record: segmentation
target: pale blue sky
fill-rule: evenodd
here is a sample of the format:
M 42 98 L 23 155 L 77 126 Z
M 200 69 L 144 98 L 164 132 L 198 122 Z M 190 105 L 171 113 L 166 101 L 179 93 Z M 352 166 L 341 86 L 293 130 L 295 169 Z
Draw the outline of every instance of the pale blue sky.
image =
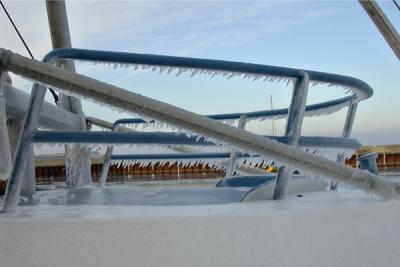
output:
M 132 1 L 113 2 L 67 1 L 73 46 L 83 48 L 221 59 L 308 69 L 348 75 L 364 80 L 376 91 L 372 98 L 360 103 L 352 135 L 365 144 L 389 144 L 400 143 L 400 108 L 397 103 L 400 98 L 400 65 L 397 59 L 357 1 L 243 1 L 211 1 L 207 2 L 179 1 L 146 2 Z M 135 72 L 132 68 L 115 70 L 111 67 L 78 64 L 78 71 L 136 92 L 203 114 L 249 111 L 271 108 L 267 99 L 272 94 L 275 107 L 287 106 L 290 99 L 291 89 L 284 84 L 255 82 L 249 80 L 196 77 L 154 74 L 148 71 Z M 51 48 L 44 2 L 18 2 L 4 1 L 36 57 L 40 58 Z M 339 136 L 347 110 L 343 110 L 335 115 L 305 120 L 303 134 Z M 27 55 L 4 16 L 0 14 L 1 46 Z M 308 103 L 314 103 L 339 97 L 344 94 L 341 90 L 321 86 L 310 89 Z M 124 115 L 84 102 L 85 110 L 88 115 L 96 115 L 111 121 Z M 400 13 L 391 1 L 378 1 L 396 28 L 400 29 Z M 265 121 L 249 125 L 251 129 L 260 133 L 271 134 L 271 122 Z M 16 86 L 28 88 L 28 83 L 14 78 Z M 285 123 L 281 121 L 279 127 L 282 132 Z

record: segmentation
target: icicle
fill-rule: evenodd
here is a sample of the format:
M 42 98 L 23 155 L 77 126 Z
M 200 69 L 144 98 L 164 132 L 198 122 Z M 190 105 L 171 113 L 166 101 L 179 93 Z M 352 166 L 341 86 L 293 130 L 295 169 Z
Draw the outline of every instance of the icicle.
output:
M 196 75 L 197 73 L 198 75 L 199 70 L 197 69 L 193 69 L 191 75 L 190 76 L 192 77 Z
M 167 74 L 169 74 L 175 70 L 175 68 L 173 67 L 167 67 Z
M 233 72 L 226 78 L 229 79 L 230 79 L 236 76 L 237 76 L 237 74 Z
M 159 74 L 163 74 L 161 73 L 169 68 L 167 67 L 161 66 L 163 67 L 159 67 Z
M 254 82 L 259 79 L 260 79 L 260 76 L 258 75 L 254 75 L 254 77 L 252 81 Z
M 220 71 L 216 70 L 214 70 L 214 72 L 211 77 L 212 78 L 215 76 L 220 74 Z
M 176 77 L 180 76 L 183 72 L 183 69 L 182 68 L 178 68 L 178 73 L 177 71 Z

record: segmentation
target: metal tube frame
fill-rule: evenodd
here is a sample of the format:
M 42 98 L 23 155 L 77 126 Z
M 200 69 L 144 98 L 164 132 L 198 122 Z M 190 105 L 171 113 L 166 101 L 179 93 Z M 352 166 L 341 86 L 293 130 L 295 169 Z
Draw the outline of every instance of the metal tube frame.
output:
M 87 185 L 92 183 L 91 174 L 91 164 L 89 152 L 86 148 L 75 145 L 71 147 L 65 146 L 65 153 L 66 159 L 65 163 L 66 171 L 66 182 L 69 187 L 75 187 L 79 185 Z M 46 0 L 46 7 L 51 39 L 52 43 L 53 49 L 62 48 L 71 48 L 72 46 L 65 0 L 54 1 Z M 63 109 L 68 110 L 80 116 L 81 131 L 87 131 L 87 126 L 85 117 L 80 99 L 75 97 L 59 94 L 59 106 Z M 76 72 L 74 61 L 58 61 L 56 65 L 72 72 Z
M 93 62 L 106 62 L 112 64 L 141 64 L 150 67 L 164 67 L 207 70 L 224 73 L 228 72 L 237 73 L 248 75 L 270 75 L 278 78 L 282 77 L 296 79 L 302 75 L 302 70 L 282 67 L 217 60 L 156 55 L 91 50 L 72 48 L 54 49 L 44 57 L 44 62 L 52 62 L 63 59 L 79 60 Z M 336 111 L 346 106 L 352 101 L 356 100 L 358 102 L 372 96 L 373 90 L 369 85 L 362 81 L 348 76 L 319 72 L 308 70 L 304 70 L 313 82 L 319 82 L 335 84 L 351 88 L 356 91 L 356 94 L 333 100 L 307 106 L 305 115 L 313 116 L 318 111 L 324 114 L 328 113 L 328 109 Z M 266 110 L 250 112 L 245 113 L 247 117 L 247 121 L 264 117 L 285 118 L 288 113 L 288 109 L 279 109 L 275 110 Z M 239 119 L 243 113 L 233 113 L 229 114 L 224 114 L 210 115 L 210 118 L 224 120 L 228 120 Z M 131 123 L 147 123 L 138 117 L 137 121 Z
M 297 147 L 301 132 L 305 109 L 308 92 L 309 80 L 308 74 L 304 72 L 303 76 L 299 78 L 294 86 L 287 121 L 285 136 L 289 138 L 289 145 Z M 278 171 L 277 177 L 273 194 L 273 199 L 283 199 L 287 198 L 288 192 L 288 182 L 292 175 L 293 169 L 289 167 L 285 166 L 281 166 Z
M 233 176 L 235 168 L 236 162 L 236 160 L 239 154 L 237 150 L 233 150 L 230 154 L 229 163 L 228 161 L 228 166 L 226 169 L 226 173 L 225 177 L 229 177 Z M 246 115 L 242 115 L 239 120 L 238 125 L 238 129 L 243 129 L 244 131 L 246 124 Z
M 344 126 L 342 132 L 342 138 L 348 138 L 350 137 L 354 121 L 357 108 L 358 104 L 352 101 L 349 105 Z M 345 158 L 344 154 L 339 153 L 337 157 L 337 162 L 343 164 L 344 164 L 345 160 Z M 338 186 L 338 182 L 336 181 L 331 181 L 330 186 L 330 190 L 336 190 Z
M 37 127 L 40 115 L 41 108 L 47 89 L 42 85 L 35 83 L 32 90 L 30 102 L 24 120 L 20 136 L 16 150 L 11 174 L 7 184 L 3 208 L 4 212 L 14 211 L 16 208 L 26 167 L 31 147 L 31 140 L 33 131 Z
M 295 166 L 300 167 L 307 166 L 310 170 L 322 175 L 330 175 L 339 180 L 346 181 L 367 191 L 386 197 L 395 197 L 399 195 L 400 187 L 397 183 L 388 181 L 371 174 L 366 174 L 330 161 L 272 141 L 246 131 L 239 130 L 211 120 L 202 116 L 179 109 L 171 105 L 129 92 L 114 86 L 100 82 L 84 76 L 55 68 L 45 64 L 14 54 L 10 51 L 0 50 L 0 64 L 4 69 L 71 92 L 80 94 L 108 104 L 115 105 L 128 111 L 139 112 L 148 117 L 152 117 L 209 137 L 219 139 L 224 142 L 233 144 L 238 147 L 265 155 L 269 154 L 277 159 L 289 162 Z M 45 89 L 40 90 L 33 90 L 31 101 L 25 120 L 23 129 L 17 151 L 16 160 L 14 164 L 12 174 L 10 178 L 4 205 L 4 211 L 15 209 L 20 187 L 21 178 L 18 174 L 23 156 L 24 150 L 31 142 L 31 136 L 39 114 L 40 107 L 43 102 Z M 257 73 L 269 75 L 279 75 L 297 78 L 302 77 L 304 72 L 286 68 L 240 63 L 204 60 L 191 58 L 190 67 L 202 69 L 211 64 L 211 69 L 221 69 L 225 68 L 229 71 Z M 343 85 L 356 87 L 361 94 L 356 95 L 359 101 L 372 95 L 372 89 L 366 84 L 359 80 L 350 77 L 309 71 L 305 71 L 310 78 L 318 81 L 336 83 Z M 175 57 L 156 56 L 164 66 L 181 61 Z M 142 55 L 141 59 L 148 65 L 155 57 L 151 55 Z M 158 110 L 161 104 L 163 107 L 162 112 Z M 208 63 L 198 65 L 199 62 Z M 105 52 L 108 56 L 111 52 Z
M 99 186 L 103 187 L 106 183 L 107 178 L 111 161 L 113 150 L 114 147 L 111 144 L 109 147 L 108 145 L 105 155 L 105 157 L 103 165 L 102 170 L 99 181 Z M 112 127 L 111 131 L 115 131 L 118 127 L 121 124 L 128 123 L 123 121 L 125 120 L 118 120 L 116 121 L 115 121 Z
M 41 131 L 32 131 L 32 142 L 37 143 L 74 143 L 97 144 L 164 144 L 169 145 L 173 144 L 180 145 L 203 146 L 214 146 L 217 144 L 200 137 L 195 136 L 189 137 L 184 134 L 177 134 L 173 132 L 105 132 L 101 131 L 87 132 Z M 323 149 L 327 148 L 347 148 L 353 150 L 357 149 L 362 146 L 357 140 L 348 138 L 334 137 L 306 136 L 301 136 L 299 140 L 299 147 L 315 147 L 317 146 Z M 289 138 L 284 136 L 277 136 L 259 135 L 266 139 L 270 139 L 283 144 L 289 144 Z

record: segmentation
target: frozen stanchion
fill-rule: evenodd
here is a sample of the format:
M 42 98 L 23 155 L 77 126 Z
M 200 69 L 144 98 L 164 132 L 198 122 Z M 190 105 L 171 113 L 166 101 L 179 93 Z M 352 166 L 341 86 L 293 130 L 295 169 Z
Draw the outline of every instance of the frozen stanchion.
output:
M 236 160 L 238 156 L 238 152 L 235 150 L 233 150 L 230 155 L 230 160 L 229 158 L 228 166 L 226 169 L 226 173 L 225 177 L 228 178 L 233 176 L 235 172 L 236 164 Z M 240 129 L 244 129 L 246 124 L 246 115 L 241 115 L 238 124 L 238 128 Z
M 367 170 L 374 174 L 378 174 L 377 161 L 377 157 L 379 156 L 375 153 L 369 153 L 371 154 L 366 154 L 362 156 L 358 157 L 359 167 L 360 169 Z
M 296 147 L 298 146 L 305 110 L 307 97 L 308 93 L 309 79 L 309 75 L 303 71 L 302 76 L 298 78 L 293 89 L 293 92 L 288 114 L 285 136 L 289 138 L 288 146 L 289 145 Z M 288 196 L 288 183 L 291 178 L 292 174 L 294 170 L 289 166 L 281 166 L 278 171 L 277 177 L 273 194 L 273 199 L 277 200 L 282 199 L 286 199 Z
M 34 202 L 33 196 L 36 192 L 36 184 L 35 167 L 35 163 L 33 150 L 33 146 L 31 143 L 29 150 L 27 151 L 26 166 L 23 180 L 22 182 L 20 195 L 24 197 L 28 201 L 25 203 L 33 204 Z M 16 117 L 7 121 L 7 126 L 11 156 L 12 159 L 15 154 L 17 147 L 18 141 L 23 123 L 23 117 Z
M 7 118 L 6 117 L 6 106 L 5 99 L 3 93 L 3 82 L 10 82 L 10 77 L 4 72 L 0 72 L 0 180 L 5 180 L 9 177 L 11 169 L 11 157 L 10 150 L 9 141 L 6 122 Z
M 11 173 L 12 163 L 12 159 L 15 153 L 22 125 L 22 117 L 14 117 L 7 121 L 6 117 L 5 98 L 3 95 L 4 89 L 0 84 L 0 173 L 0 180 L 4 180 L 8 179 Z M 33 196 L 36 192 L 35 166 L 33 152 L 33 146 L 31 145 L 27 154 L 28 156 L 26 161 L 27 163 L 21 188 L 21 195 L 27 198 L 28 203 L 33 203 Z M 7 73 L 3 73 L 3 81 L 11 85 L 12 81 Z

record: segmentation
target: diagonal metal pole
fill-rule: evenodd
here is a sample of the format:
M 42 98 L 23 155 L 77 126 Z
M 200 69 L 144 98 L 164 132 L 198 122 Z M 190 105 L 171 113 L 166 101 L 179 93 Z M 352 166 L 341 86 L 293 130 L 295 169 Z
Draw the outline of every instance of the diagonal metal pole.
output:
M 46 87 L 35 83 L 32 89 L 30 102 L 28 108 L 23 124 L 20 137 L 16 148 L 12 171 L 9 179 L 7 185 L 4 202 L 3 209 L 4 212 L 13 211 L 16 209 L 18 200 L 19 197 L 27 163 L 31 154 L 32 145 L 31 141 L 32 133 L 37 127 L 40 115 L 41 108 L 46 92 Z
M 305 110 L 307 96 L 308 92 L 309 78 L 308 74 L 304 72 L 302 77 L 298 78 L 294 86 L 286 127 L 285 136 L 289 137 L 289 141 L 288 145 L 292 146 L 297 147 L 299 141 Z M 287 198 L 288 192 L 288 182 L 292 175 L 293 171 L 292 166 L 281 166 L 278 171 L 276 182 L 273 194 L 273 199 L 283 199 Z
M 358 0 L 368 15 L 380 32 L 399 60 L 400 60 L 400 35 L 387 17 L 379 6 L 376 1 L 370 0 Z
M 0 109 L 5 108 L 4 110 L 0 110 L 0 155 L 0 179 L 9 178 L 12 165 L 12 160 L 14 157 L 20 134 L 23 121 L 23 115 L 13 115 L 6 123 L 6 110 L 4 104 L 9 104 L 12 100 L 3 97 L 3 93 L 5 93 L 12 84 L 12 80 L 6 72 L 3 72 L 0 76 Z M 31 145 L 26 158 L 27 161 L 23 180 L 21 188 L 21 195 L 27 198 L 29 204 L 33 204 L 34 201 L 33 196 L 36 192 L 36 186 L 35 167 L 33 151 L 33 146 Z M 24 102 L 20 99 L 16 97 L 15 101 L 19 103 Z M 4 166 L 9 166 L 9 170 L 4 170 Z M 25 114 L 25 109 L 22 110 Z

